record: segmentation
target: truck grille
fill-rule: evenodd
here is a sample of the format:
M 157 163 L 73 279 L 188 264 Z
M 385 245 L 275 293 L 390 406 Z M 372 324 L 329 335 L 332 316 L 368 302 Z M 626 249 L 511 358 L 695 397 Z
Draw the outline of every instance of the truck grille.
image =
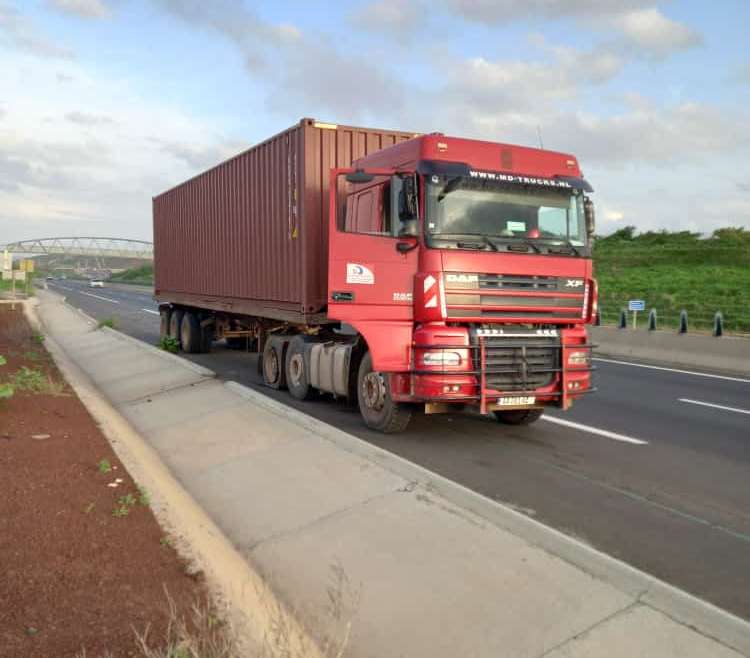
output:
M 542 321 L 546 319 L 581 319 L 583 315 L 586 285 L 582 278 L 491 274 L 460 274 L 446 273 L 446 302 L 448 318 L 485 318 L 489 319 L 538 318 Z
M 530 333 L 528 337 L 512 338 L 500 336 L 485 337 L 485 367 L 486 387 L 500 391 L 525 391 L 537 389 L 551 384 L 560 368 L 560 343 L 558 337 L 541 337 Z M 480 351 L 474 349 L 474 366 L 476 370 L 481 370 Z M 478 344 L 478 338 L 475 334 L 471 339 Z

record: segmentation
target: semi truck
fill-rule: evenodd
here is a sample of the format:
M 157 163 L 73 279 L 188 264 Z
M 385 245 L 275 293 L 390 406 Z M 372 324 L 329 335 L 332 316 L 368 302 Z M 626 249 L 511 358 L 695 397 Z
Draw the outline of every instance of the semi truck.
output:
M 473 409 L 507 424 L 532 424 L 548 406 L 565 409 L 592 390 L 591 344 L 586 327 L 597 315 L 597 286 L 592 274 L 591 251 L 595 225 L 590 186 L 573 154 L 451 136 L 343 126 L 307 119 L 153 199 L 155 297 L 159 304 L 161 335 L 187 353 L 208 352 L 215 341 L 256 352 L 263 382 L 302 401 L 322 392 L 357 403 L 366 426 L 387 433 L 403 431 L 416 410 L 431 414 Z

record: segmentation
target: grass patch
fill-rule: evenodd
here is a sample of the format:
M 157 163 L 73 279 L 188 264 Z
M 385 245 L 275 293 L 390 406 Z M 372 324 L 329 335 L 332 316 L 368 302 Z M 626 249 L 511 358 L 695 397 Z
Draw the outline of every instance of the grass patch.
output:
M 0 383 L 0 400 L 5 399 L 11 398 L 14 394 L 15 390 L 12 384 L 8 383 Z M 0 366 L 6 366 L 7 362 L 6 358 L 2 355 L 0 355 Z
M 108 473 L 112 471 L 112 466 L 108 459 L 101 459 L 97 466 L 98 471 L 102 473 Z
M 100 320 L 97 325 L 97 329 L 100 329 L 104 327 L 107 327 L 111 329 L 117 329 L 117 322 L 115 318 L 111 317 L 109 318 L 105 318 Z
M 23 365 L 10 379 L 8 383 L 11 386 L 17 391 L 23 391 L 38 394 L 46 394 L 58 396 L 64 394 L 65 388 L 64 382 L 55 380 L 49 375 L 44 373 L 41 368 L 29 368 Z
M 110 281 L 146 285 L 153 285 L 154 281 L 154 271 L 153 264 L 149 264 L 139 267 L 130 269 L 114 274 L 110 277 Z
M 165 337 L 161 337 L 157 345 L 161 349 L 171 353 L 175 353 L 179 352 L 179 342 L 177 339 L 167 336 L 163 336 Z

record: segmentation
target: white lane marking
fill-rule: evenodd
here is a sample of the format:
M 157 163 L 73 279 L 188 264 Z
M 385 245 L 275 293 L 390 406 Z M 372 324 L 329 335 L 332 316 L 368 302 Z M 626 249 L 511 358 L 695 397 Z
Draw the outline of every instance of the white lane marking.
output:
M 121 303 L 119 301 L 104 297 L 90 293 L 82 291 L 80 291 L 81 294 L 89 296 L 106 301 L 117 304 Z
M 680 398 L 678 400 L 681 402 L 704 406 L 728 411 L 750 415 L 750 410 L 748 410 L 732 407 L 690 399 Z
M 157 311 L 152 310 L 143 308 L 142 311 L 153 314 L 158 315 L 159 315 L 159 312 Z
M 678 373 L 725 380 L 746 383 L 750 383 L 750 379 L 746 379 L 728 376 L 692 371 L 657 366 L 623 361 L 598 357 L 594 357 L 593 360 L 598 361 L 623 365 Z
M 541 419 L 550 422 L 601 436 L 611 439 L 636 445 L 648 445 L 648 441 L 639 439 L 601 429 L 551 416 L 542 416 Z

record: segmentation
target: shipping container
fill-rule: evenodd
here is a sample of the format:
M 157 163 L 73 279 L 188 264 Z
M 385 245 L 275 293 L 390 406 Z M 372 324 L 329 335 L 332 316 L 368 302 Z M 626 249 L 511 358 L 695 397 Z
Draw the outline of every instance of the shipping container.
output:
M 333 168 L 350 166 L 354 160 L 415 136 L 411 133 L 328 124 L 305 118 L 289 129 L 153 198 L 155 293 L 157 300 L 215 310 L 301 323 L 321 321 L 327 298 L 327 244 L 329 171 Z

